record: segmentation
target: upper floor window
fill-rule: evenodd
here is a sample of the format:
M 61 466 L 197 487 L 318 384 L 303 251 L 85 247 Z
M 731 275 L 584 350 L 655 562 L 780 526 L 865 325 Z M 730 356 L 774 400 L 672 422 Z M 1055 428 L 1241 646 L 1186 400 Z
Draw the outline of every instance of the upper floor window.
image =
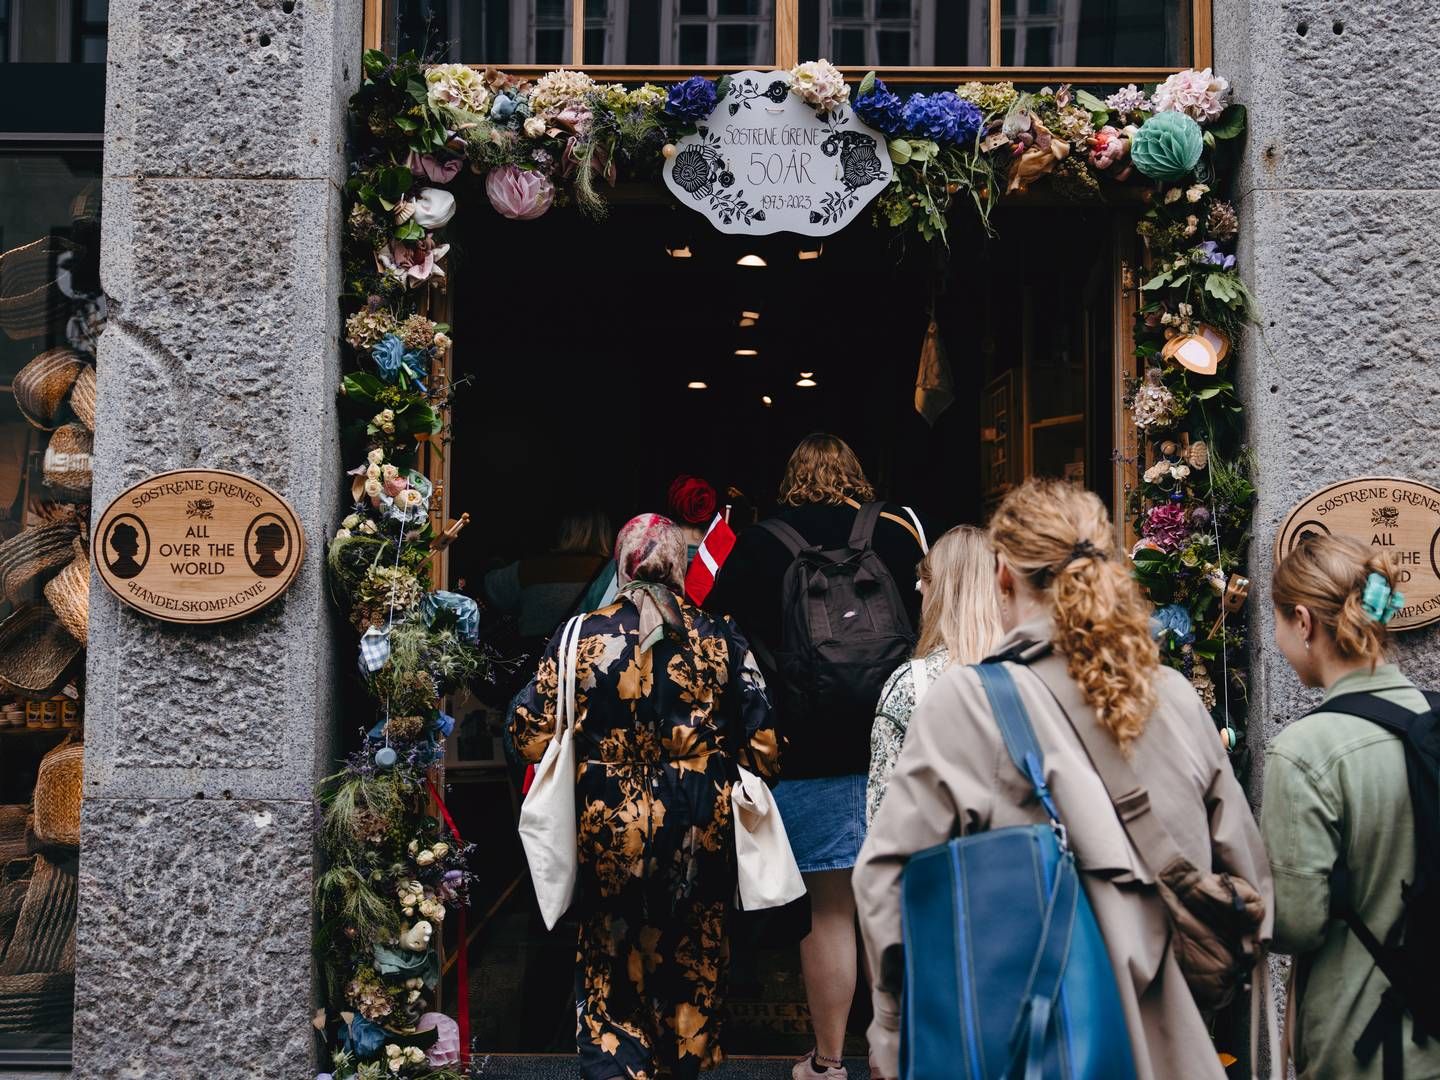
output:
M 1193 55 L 1194 19 L 1208 16 L 1208 0 L 367 0 L 387 4 L 396 15 L 397 47 L 444 53 L 448 59 L 513 67 L 563 64 L 590 67 L 613 66 L 684 69 L 787 66 L 801 59 L 824 57 L 852 69 L 956 68 L 1173 69 L 1204 59 Z
M 37 63 L 105 63 L 108 27 L 108 0 L 0 0 L 0 62 Z

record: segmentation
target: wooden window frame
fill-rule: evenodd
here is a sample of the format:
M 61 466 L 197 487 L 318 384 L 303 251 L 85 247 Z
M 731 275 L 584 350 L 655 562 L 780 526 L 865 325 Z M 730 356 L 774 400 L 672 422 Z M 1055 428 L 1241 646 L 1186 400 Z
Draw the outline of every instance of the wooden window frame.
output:
M 1008 67 L 1001 65 L 1001 0 L 990 0 L 990 66 L 898 67 L 878 72 L 887 82 L 901 84 L 1010 80 L 1023 83 L 1065 82 L 1097 85 L 1158 82 L 1172 74 L 1177 67 Z M 580 68 L 600 79 L 672 81 L 696 74 L 717 75 L 734 70 L 727 66 L 587 65 L 584 60 L 584 0 L 572 0 L 572 61 L 565 67 Z M 799 0 L 775 0 L 775 69 L 787 69 L 799 62 Z M 1191 48 L 1188 66 L 1199 68 L 1213 66 L 1212 0 L 1191 0 Z M 364 45 L 367 49 L 392 47 L 385 29 L 393 21 L 387 18 L 397 0 L 364 0 Z M 538 75 L 553 69 L 555 65 L 502 65 L 507 72 L 518 75 Z M 855 79 L 863 76 L 868 69 L 847 66 L 841 70 Z

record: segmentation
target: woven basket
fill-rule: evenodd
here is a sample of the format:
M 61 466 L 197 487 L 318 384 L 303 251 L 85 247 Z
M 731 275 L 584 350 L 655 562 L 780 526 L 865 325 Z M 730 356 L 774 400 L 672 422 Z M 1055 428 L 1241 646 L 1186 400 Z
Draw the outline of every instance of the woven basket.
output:
M 61 501 L 88 502 L 92 480 L 91 456 L 93 448 L 93 436 L 90 429 L 82 423 L 72 422 L 61 426 L 52 433 L 43 461 L 43 479 L 46 486 L 56 490 L 51 493 Z
M 96 372 L 94 367 L 87 364 L 80 372 L 71 390 L 70 405 L 75 414 L 89 430 L 94 431 L 96 412 Z
M 83 788 L 83 744 L 69 742 L 68 740 L 45 755 L 39 766 L 33 796 L 33 831 L 37 839 L 46 844 L 78 845 L 80 841 L 80 816 Z
M 69 677 L 82 654 L 82 647 L 44 603 L 22 606 L 0 623 L 0 688 L 31 700 L 44 700 L 52 697 Z
M 16 404 L 29 423 L 43 430 L 53 430 L 56 425 L 56 417 L 83 368 L 87 366 L 81 355 L 66 347 L 58 347 L 39 354 L 16 374 L 13 385 Z
M 44 586 L 44 594 L 54 612 L 71 636 L 84 645 L 88 639 L 88 605 L 90 578 L 89 559 L 82 540 L 77 538 L 73 545 L 74 556 L 71 562 Z
M 79 250 L 79 246 L 63 237 L 45 236 L 26 244 L 0 253 L 0 299 L 21 296 L 56 280 L 59 258 L 63 254 Z
M 19 604 L 38 595 L 38 588 L 33 583 L 68 564 L 74 557 L 73 544 L 81 532 L 74 520 L 61 520 L 24 530 L 0 545 L 0 592 L 12 603 Z

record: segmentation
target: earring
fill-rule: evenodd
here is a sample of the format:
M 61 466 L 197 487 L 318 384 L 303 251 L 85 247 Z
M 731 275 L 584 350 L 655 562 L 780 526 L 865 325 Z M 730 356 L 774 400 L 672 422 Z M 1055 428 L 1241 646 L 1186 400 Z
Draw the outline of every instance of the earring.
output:
M 1309 639 L 1305 639 L 1305 647 L 1308 652 L 1311 648 L 1311 643 Z

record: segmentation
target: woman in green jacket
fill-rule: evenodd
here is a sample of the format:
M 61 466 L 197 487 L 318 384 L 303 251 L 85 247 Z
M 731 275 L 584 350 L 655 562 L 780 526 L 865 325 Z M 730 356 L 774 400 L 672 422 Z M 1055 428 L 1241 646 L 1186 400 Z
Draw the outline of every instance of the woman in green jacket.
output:
M 1340 711 L 1328 711 L 1321 709 L 1289 725 L 1269 743 L 1260 825 L 1272 860 L 1276 896 L 1275 947 L 1296 957 L 1291 989 L 1298 1006 L 1288 1035 L 1299 1078 L 1381 1078 L 1384 1053 L 1375 1047 L 1361 1058 L 1355 1049 L 1389 985 L 1363 944 L 1332 911 L 1332 871 L 1342 864 L 1348 875 L 1348 900 L 1363 921 L 1382 941 L 1403 916 L 1402 883 L 1414 878 L 1416 839 L 1402 740 L 1375 723 Z M 1277 567 L 1272 584 L 1276 644 L 1305 686 L 1325 689 L 1325 703 L 1347 694 L 1367 693 L 1417 713 L 1428 708 L 1423 694 L 1387 660 L 1387 624 L 1403 603 L 1389 556 L 1353 539 L 1313 535 L 1302 539 Z M 1416 1045 L 1409 1015 L 1403 1017 L 1403 1075 L 1408 1080 L 1440 1077 L 1440 1039 Z

